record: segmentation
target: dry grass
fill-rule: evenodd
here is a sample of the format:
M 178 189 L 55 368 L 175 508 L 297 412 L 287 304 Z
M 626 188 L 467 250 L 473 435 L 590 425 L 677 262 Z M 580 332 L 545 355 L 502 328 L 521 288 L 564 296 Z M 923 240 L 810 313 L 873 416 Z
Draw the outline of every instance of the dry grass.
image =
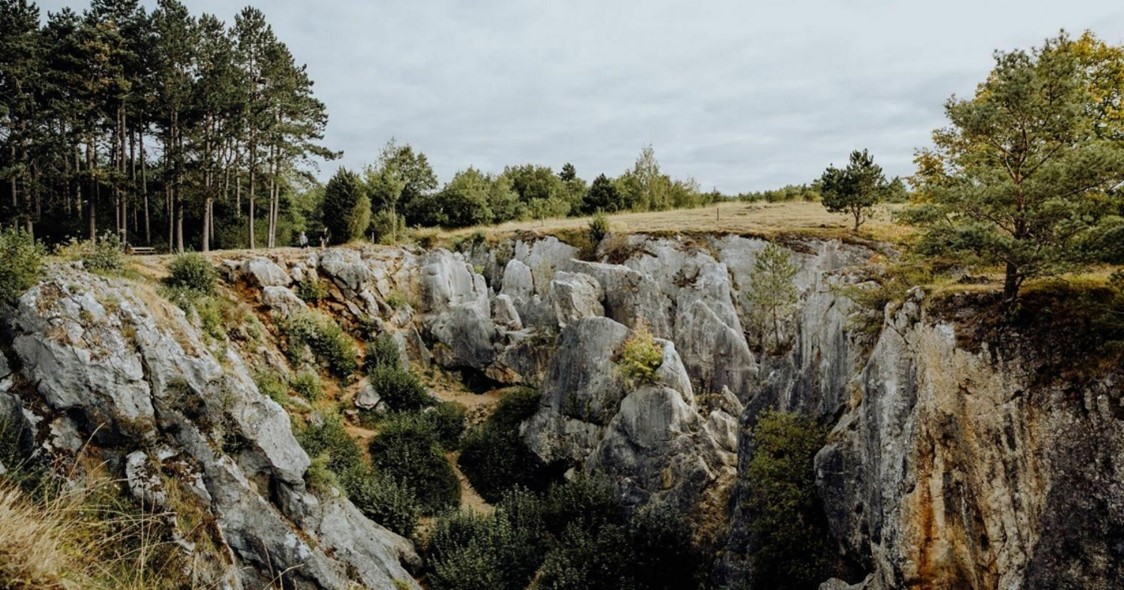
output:
M 887 204 L 878 206 L 871 218 L 857 234 L 852 231 L 848 215 L 828 213 L 819 202 L 794 201 L 783 203 L 760 203 L 728 202 L 701 208 L 639 213 L 619 213 L 609 217 L 612 231 L 624 233 L 691 233 L 702 232 L 725 233 L 766 237 L 797 236 L 872 240 L 898 243 L 910 235 L 910 229 L 894 222 L 891 217 L 902 205 Z M 443 239 L 453 239 L 481 232 L 493 240 L 507 235 L 530 231 L 549 234 L 577 230 L 587 230 L 591 217 L 582 217 L 510 222 L 494 226 L 481 226 L 447 231 L 442 234 Z
M 167 540 L 170 525 L 167 516 L 142 510 L 120 494 L 119 483 L 95 472 L 73 484 L 64 484 L 46 483 L 30 493 L 5 482 L 0 482 L 0 588 L 7 590 L 125 590 L 193 588 L 186 556 Z

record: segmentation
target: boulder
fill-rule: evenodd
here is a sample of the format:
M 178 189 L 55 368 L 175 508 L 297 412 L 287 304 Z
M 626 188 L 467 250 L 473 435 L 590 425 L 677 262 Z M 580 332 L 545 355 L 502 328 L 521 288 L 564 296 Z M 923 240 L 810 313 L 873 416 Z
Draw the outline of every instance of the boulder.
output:
M 281 267 L 271 260 L 263 257 L 255 257 L 245 261 L 242 265 L 241 273 L 251 284 L 260 288 L 271 287 L 286 287 L 292 283 L 292 279 Z
M 586 317 L 603 316 L 604 312 L 601 302 L 604 296 L 601 286 L 595 279 L 588 275 L 559 271 L 554 275 L 549 296 L 552 304 L 557 325 L 561 328 L 579 319 Z
M 286 316 L 298 313 L 307 309 L 306 305 L 293 291 L 288 288 L 279 286 L 270 286 L 264 288 L 262 292 L 262 302 L 265 306 Z

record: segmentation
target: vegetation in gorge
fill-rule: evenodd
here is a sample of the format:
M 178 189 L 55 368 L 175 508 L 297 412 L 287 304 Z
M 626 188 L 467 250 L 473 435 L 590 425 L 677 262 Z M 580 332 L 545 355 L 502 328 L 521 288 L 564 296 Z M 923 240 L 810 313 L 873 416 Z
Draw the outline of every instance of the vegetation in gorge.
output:
M 504 494 L 492 514 L 454 513 L 440 519 L 427 547 L 430 564 L 426 579 L 435 590 L 490 589 L 524 589 L 535 578 L 534 587 L 553 590 L 602 589 L 666 590 L 700 588 L 704 580 L 703 560 L 693 544 L 689 526 L 682 516 L 667 506 L 654 504 L 630 516 L 611 482 L 578 475 L 574 480 L 557 483 L 544 493 L 539 494 L 516 488 Z
M 824 446 L 826 431 L 810 418 L 792 413 L 767 411 L 759 417 L 753 429 L 753 451 L 743 477 L 746 487 L 746 509 L 750 515 L 750 532 L 756 539 L 751 554 L 754 588 L 787 589 L 795 590 L 816 588 L 820 582 L 841 573 L 835 560 L 833 543 L 815 485 L 814 456 Z
M 753 307 L 760 337 L 759 341 L 763 350 L 767 349 L 767 336 L 771 331 L 773 338 L 772 352 L 778 352 L 781 348 L 781 328 L 783 323 L 787 322 L 798 300 L 798 291 L 793 281 L 798 269 L 787 250 L 770 242 L 757 255 L 754 261 L 754 269 L 747 282 L 748 286 L 747 297 Z
M 519 425 L 538 409 L 539 397 L 537 390 L 520 389 L 504 394 L 492 415 L 482 424 L 469 431 L 464 437 L 458 465 L 478 493 L 488 502 L 497 502 L 508 492 L 518 487 L 541 492 L 550 482 L 547 468 L 537 456 L 528 449 L 519 435 Z

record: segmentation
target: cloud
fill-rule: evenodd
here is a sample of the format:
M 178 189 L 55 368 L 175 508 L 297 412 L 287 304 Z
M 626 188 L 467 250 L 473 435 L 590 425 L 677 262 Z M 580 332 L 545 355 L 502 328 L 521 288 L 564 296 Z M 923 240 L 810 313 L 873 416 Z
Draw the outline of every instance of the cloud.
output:
M 260 4 L 281 39 L 308 68 L 330 113 L 327 144 L 346 153 L 340 164 L 357 169 L 372 161 L 391 135 L 425 152 L 443 180 L 469 165 L 496 172 L 505 165 L 532 162 L 558 167 L 569 161 L 588 179 L 602 172 L 615 175 L 629 168 L 642 146 L 652 143 L 665 171 L 680 177 L 692 176 L 704 187 L 736 192 L 810 181 L 831 162 L 842 163 L 853 148 L 869 148 L 890 174 L 909 174 L 914 149 L 926 144 L 931 130 L 943 124 L 942 104 L 951 94 L 968 95 L 990 68 L 993 49 L 1032 46 L 1063 27 L 1076 31 L 1091 27 L 1107 41 L 1124 42 L 1124 12 L 1115 1 L 967 0 L 921 3 L 886 0 L 799 0 L 783 3 L 719 0 L 702 3 L 679 0 L 524 2 L 434 0 L 429 2 L 341 0 L 313 4 L 296 0 L 274 0 Z M 231 22 L 237 7 L 224 0 L 183 0 L 195 12 L 211 12 Z M 46 10 L 85 2 L 41 2 Z M 337 164 L 324 165 L 322 175 L 330 174 Z

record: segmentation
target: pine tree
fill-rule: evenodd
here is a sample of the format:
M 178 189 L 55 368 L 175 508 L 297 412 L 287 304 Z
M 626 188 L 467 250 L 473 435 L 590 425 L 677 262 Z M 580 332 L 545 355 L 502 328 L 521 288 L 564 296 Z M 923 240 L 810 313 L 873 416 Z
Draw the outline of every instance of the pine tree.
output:
M 748 280 L 749 287 L 748 298 L 762 327 L 762 348 L 764 348 L 765 333 L 771 328 L 774 342 L 774 351 L 779 351 L 781 347 L 780 335 L 782 322 L 786 320 L 798 300 L 798 292 L 793 280 L 798 270 L 787 250 L 770 242 L 757 254 L 754 265 L 754 269 Z
M 371 205 L 364 186 L 357 174 L 341 167 L 326 186 L 323 204 L 323 222 L 332 243 L 345 243 L 361 237 L 370 223 Z
M 874 162 L 872 157 L 866 149 L 853 151 L 850 155 L 848 166 L 843 171 L 830 165 L 820 178 L 822 203 L 828 211 L 849 213 L 854 219 L 853 231 L 857 231 L 867 219 L 873 206 L 884 199 L 888 185 L 881 167 Z

